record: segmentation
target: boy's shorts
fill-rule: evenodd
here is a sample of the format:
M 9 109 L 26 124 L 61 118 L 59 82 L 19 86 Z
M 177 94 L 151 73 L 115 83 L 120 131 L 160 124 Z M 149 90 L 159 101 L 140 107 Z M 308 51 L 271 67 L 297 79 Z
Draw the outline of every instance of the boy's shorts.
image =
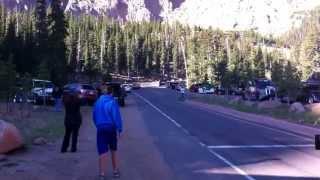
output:
M 97 130 L 97 147 L 99 155 L 106 153 L 110 150 L 109 149 L 112 151 L 116 151 L 117 149 L 117 131 L 112 129 L 112 130 L 108 128 L 102 128 Z

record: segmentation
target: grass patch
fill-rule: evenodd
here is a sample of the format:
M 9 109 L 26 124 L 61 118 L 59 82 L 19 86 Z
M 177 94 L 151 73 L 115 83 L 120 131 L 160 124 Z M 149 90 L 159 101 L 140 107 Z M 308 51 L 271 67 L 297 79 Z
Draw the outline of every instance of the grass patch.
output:
M 224 107 L 229 108 L 243 112 L 255 114 L 259 115 L 263 115 L 279 119 L 282 119 L 294 122 L 302 123 L 312 125 L 316 125 L 318 121 L 319 123 L 320 117 L 316 116 L 309 112 L 301 113 L 293 113 L 289 111 L 289 107 L 287 104 L 283 104 L 279 107 L 270 109 L 261 109 L 257 107 L 257 102 L 251 102 L 255 104 L 249 106 L 246 102 L 241 100 L 242 101 L 232 102 L 232 101 L 230 97 L 218 96 L 211 95 L 193 94 L 189 94 L 188 99 L 205 103 L 209 104 L 218 105 Z
M 38 111 L 31 112 L 31 116 L 27 118 L 22 118 L 18 116 L 13 116 L 13 115 L 1 117 L 0 118 L 8 122 L 13 124 L 20 130 L 26 144 L 26 145 L 30 145 L 34 139 L 38 137 L 42 137 L 47 139 L 50 141 L 54 141 L 58 139 L 59 138 L 63 137 L 64 133 L 64 113 L 62 112 L 53 112 L 49 110 L 36 110 Z

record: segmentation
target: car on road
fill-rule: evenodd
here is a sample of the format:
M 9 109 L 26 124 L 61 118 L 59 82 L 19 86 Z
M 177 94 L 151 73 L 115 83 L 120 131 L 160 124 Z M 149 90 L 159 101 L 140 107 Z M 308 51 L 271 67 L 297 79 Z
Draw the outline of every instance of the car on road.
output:
M 199 89 L 198 92 L 201 94 L 213 94 L 215 90 L 213 85 L 208 83 L 203 83 Z
M 89 84 L 72 83 L 70 84 L 66 84 L 68 85 L 64 86 L 64 92 L 69 91 L 75 91 L 79 93 L 79 95 L 81 102 L 83 105 L 86 104 L 93 105 L 97 99 L 98 97 L 98 92 L 93 86 Z M 64 95 L 66 94 L 65 92 Z
M 135 90 L 142 88 L 141 87 L 140 83 L 136 82 L 133 82 L 132 85 L 132 89 Z
M 121 83 L 113 82 L 108 82 L 110 83 L 105 83 L 105 85 L 113 87 L 112 88 L 112 94 L 113 96 L 117 101 L 120 106 L 123 107 L 125 106 L 125 98 L 127 95 L 125 91 L 121 86 Z
M 159 83 L 159 87 L 167 86 L 167 81 L 165 80 L 160 80 Z
M 169 81 L 168 84 L 168 88 L 175 90 L 176 90 L 176 89 L 179 84 L 179 82 L 173 81 Z
M 180 92 L 181 90 L 185 91 L 186 89 L 186 85 L 184 84 L 180 84 L 176 86 L 176 90 Z
M 200 89 L 201 84 L 194 84 L 190 86 L 189 91 L 194 93 L 198 93 L 199 91 L 199 87 Z

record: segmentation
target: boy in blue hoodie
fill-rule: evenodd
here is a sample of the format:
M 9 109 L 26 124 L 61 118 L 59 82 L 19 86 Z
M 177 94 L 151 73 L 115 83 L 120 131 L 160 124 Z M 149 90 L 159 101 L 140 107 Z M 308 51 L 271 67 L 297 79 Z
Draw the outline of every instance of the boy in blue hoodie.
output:
M 102 94 L 95 104 L 93 111 L 93 117 L 94 123 L 97 129 L 97 147 L 99 155 L 99 174 L 101 180 L 105 179 L 105 172 L 107 165 L 107 153 L 110 148 L 112 161 L 113 170 L 113 174 L 114 178 L 120 178 L 120 173 L 117 164 L 117 156 L 116 156 L 118 136 L 119 138 L 122 131 L 122 121 L 118 105 L 116 101 L 112 96 L 112 87 L 103 85 L 101 88 Z

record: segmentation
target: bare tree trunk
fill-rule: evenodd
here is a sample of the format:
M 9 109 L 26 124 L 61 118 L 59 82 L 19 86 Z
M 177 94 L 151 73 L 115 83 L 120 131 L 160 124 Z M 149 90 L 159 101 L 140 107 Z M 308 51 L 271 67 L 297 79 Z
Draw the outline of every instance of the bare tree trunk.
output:
M 185 44 L 184 46 L 185 41 L 183 37 L 181 37 L 180 45 L 181 47 L 183 57 L 184 61 L 185 68 L 186 84 L 186 85 L 188 89 L 190 84 L 189 80 L 188 71 L 188 67 L 186 55 L 185 50 Z
M 78 40 L 77 49 L 77 54 L 76 61 L 77 61 L 76 65 L 77 63 L 76 68 L 76 72 L 79 72 L 80 71 L 79 66 L 80 61 L 81 47 L 81 30 L 79 26 Z
M 228 62 L 232 61 L 231 60 L 231 51 L 229 41 L 229 37 L 227 37 L 225 41 L 226 41 L 227 51 Z
M 105 34 L 105 30 L 106 29 L 102 28 L 101 37 L 100 53 L 100 67 L 102 72 L 103 66 L 103 56 L 105 48 L 106 41 L 105 37 L 106 39 Z
M 15 11 L 16 19 L 16 35 L 18 35 L 19 31 L 19 20 L 18 13 L 18 9 L 16 6 L 16 13 Z

